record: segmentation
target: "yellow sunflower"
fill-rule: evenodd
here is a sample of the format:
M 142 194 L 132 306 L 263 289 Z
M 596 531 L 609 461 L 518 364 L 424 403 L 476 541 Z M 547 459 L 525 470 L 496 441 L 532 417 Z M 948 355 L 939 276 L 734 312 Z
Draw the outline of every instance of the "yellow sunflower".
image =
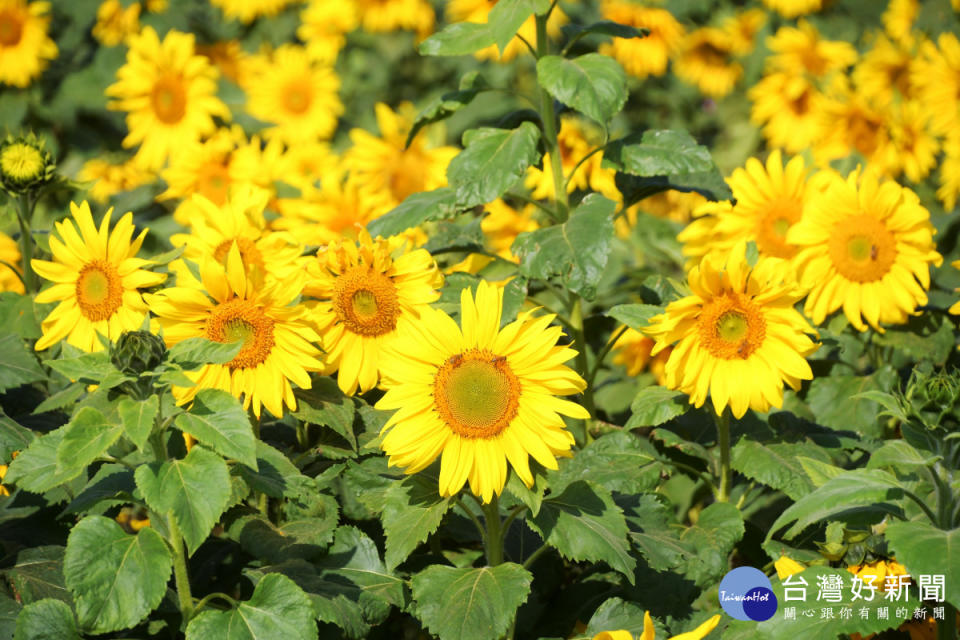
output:
M 448 0 L 446 7 L 446 17 L 449 22 L 469 22 L 487 24 L 490 11 L 496 4 L 498 0 Z M 517 36 L 508 43 L 502 53 L 495 44 L 473 53 L 476 58 L 482 60 L 498 60 L 502 62 L 507 62 L 514 59 L 517 55 L 529 51 Z M 547 33 L 550 38 L 557 38 L 561 32 L 561 27 L 567 23 L 569 19 L 559 6 L 555 6 L 547 21 Z M 536 26 L 534 17 L 530 16 L 520 27 L 516 33 L 535 46 L 536 42 Z
M 97 157 L 91 159 L 84 163 L 77 175 L 77 181 L 93 183 L 89 189 L 89 194 L 92 199 L 101 204 L 105 203 L 114 195 L 132 190 L 153 181 L 156 176 L 151 172 L 146 170 L 138 164 L 129 160 L 117 163 L 112 162 L 107 159 Z
M 488 244 L 492 251 L 502 258 L 514 262 L 518 261 L 511 251 L 511 247 L 519 234 L 525 232 L 533 231 L 541 227 L 534 216 L 535 210 L 534 205 L 526 205 L 520 210 L 515 209 L 507 204 L 500 198 L 484 206 L 486 214 L 481 222 L 481 228 Z
M 947 139 L 944 148 L 945 153 L 943 161 L 940 165 L 940 184 L 937 190 L 937 197 L 943 202 L 944 208 L 948 213 L 954 210 L 960 191 L 960 134 Z
M 821 10 L 826 2 L 823 0 L 763 0 L 763 4 L 769 9 L 776 11 L 785 18 L 792 18 Z
M 195 48 L 197 54 L 207 58 L 211 64 L 215 66 L 223 76 L 244 89 L 249 88 L 250 76 L 250 61 L 252 56 L 245 51 L 238 40 L 227 40 L 204 44 L 197 44 Z
M 303 197 L 277 200 L 277 207 L 282 215 L 271 223 L 272 228 L 294 234 L 305 246 L 322 246 L 343 238 L 356 239 L 363 228 L 380 213 L 379 201 L 365 193 L 360 187 L 356 179 L 348 177 L 344 179 L 343 174 L 330 173 L 322 180 L 322 188 Z
M 890 134 L 890 143 L 884 147 L 883 168 L 887 175 L 895 178 L 902 172 L 912 183 L 919 183 L 930 173 L 936 164 L 936 158 L 939 148 L 939 142 L 928 130 L 929 113 L 918 101 L 903 101 L 893 108 L 887 123 Z
M 916 18 L 919 7 L 918 0 L 891 0 L 882 16 L 882 20 L 887 34 L 896 42 L 906 44 L 912 43 L 914 38 L 913 31 L 913 23 Z
M 872 104 L 881 107 L 891 104 L 896 98 L 909 99 L 912 95 L 910 80 L 910 71 L 915 54 L 907 47 L 892 42 L 881 34 L 875 40 L 870 50 L 866 52 L 853 71 L 853 79 L 859 93 Z
M 200 389 L 211 388 L 223 390 L 243 399 L 244 407 L 251 408 L 258 418 L 263 407 L 279 419 L 284 409 L 296 410 L 296 400 L 291 382 L 304 389 L 312 387 L 309 372 L 323 369 L 320 352 L 314 345 L 320 339 L 305 317 L 303 305 L 290 305 L 300 296 L 303 277 L 291 277 L 263 287 L 254 269 L 249 275 L 243 265 L 239 249 L 235 243 L 228 252 L 226 265 L 209 259 L 200 266 L 201 280 L 189 278 L 178 279 L 178 286 L 147 297 L 151 312 L 156 316 L 167 345 L 172 346 L 190 337 L 202 337 L 219 342 L 243 341 L 243 346 L 234 359 L 225 364 L 209 364 L 197 371 L 185 373 L 196 386 L 172 388 L 178 404 L 189 403 Z
M 218 73 L 205 57 L 194 54 L 194 35 L 171 30 L 161 41 L 151 26 L 130 38 L 126 62 L 117 72 L 118 81 L 106 89 L 106 96 L 116 99 L 108 104 L 108 109 L 127 111 L 126 122 L 130 133 L 123 139 L 123 147 L 128 148 L 140 145 L 135 158 L 144 168 L 154 170 L 161 168 L 169 155 L 182 146 L 214 131 L 216 127 L 213 118 L 231 119 L 229 109 L 216 95 Z
M 394 259 L 393 254 L 406 242 L 400 237 L 372 240 L 366 230 L 361 230 L 357 241 L 344 240 L 332 242 L 318 252 L 316 259 L 307 266 L 307 282 L 303 294 L 314 297 L 313 317 L 322 335 L 322 344 L 327 356 L 327 374 L 337 370 L 338 385 L 346 393 L 364 392 L 376 386 L 380 374 L 382 349 L 390 340 L 395 339 L 400 318 L 416 318 L 438 298 L 443 279 L 432 257 L 425 249 L 405 251 Z
M 359 23 L 358 8 L 354 0 L 311 0 L 300 14 L 301 23 L 297 30 L 297 37 L 305 43 L 308 55 L 313 59 L 321 63 L 330 65 L 334 64 L 341 49 L 345 46 L 347 33 L 355 29 Z
M 395 113 L 387 104 L 377 103 L 375 110 L 380 136 L 376 136 L 366 130 L 358 128 L 352 129 L 349 136 L 354 145 L 344 154 L 343 165 L 357 180 L 365 192 L 381 200 L 380 214 L 394 207 L 411 194 L 435 189 L 445 185 L 447 164 L 459 152 L 456 148 L 448 146 L 430 147 L 425 131 L 420 131 L 408 147 L 404 146 L 415 115 L 412 105 L 404 102 Z
M 655 640 L 656 631 L 650 613 L 645 610 L 644 617 L 644 628 L 640 636 L 634 638 L 630 632 L 625 630 L 604 631 L 593 636 L 592 640 Z M 701 640 L 712 632 L 720 622 L 722 616 L 718 614 L 713 616 L 690 632 L 683 633 L 671 637 L 667 640 Z
M 706 254 L 717 254 L 721 259 L 740 242 L 755 242 L 760 255 L 786 259 L 792 259 L 799 249 L 786 241 L 787 231 L 801 219 L 804 206 L 811 196 L 814 187 L 807 177 L 807 171 L 802 156 L 793 157 L 784 168 L 780 150 L 770 153 L 765 165 L 755 158 L 748 159 L 744 168 L 736 168 L 727 181 L 732 190 L 735 204 L 729 202 L 707 203 L 697 210 L 698 217 L 679 234 L 678 239 L 684 244 L 683 253 L 695 263 Z
M 916 315 L 916 307 L 926 304 L 930 281 L 929 266 L 942 264 L 942 258 L 935 248 L 929 214 L 913 192 L 891 181 L 881 183 L 874 174 L 854 171 L 846 180 L 834 176 L 826 188 L 812 197 L 800 222 L 789 229 L 787 241 L 802 248 L 795 259 L 802 284 L 810 290 L 803 310 L 818 326 L 832 312 L 842 307 L 849 322 L 861 332 L 867 329 L 865 322 L 882 333 L 881 323 L 897 324 L 906 322 L 909 315 Z
M 659 352 L 655 357 L 651 356 L 652 350 L 656 343 L 653 339 L 632 328 L 626 328 L 618 338 L 613 348 L 614 355 L 613 363 L 623 365 L 628 376 L 635 377 L 645 370 L 649 370 L 658 384 L 663 385 L 665 381 L 665 367 L 673 348 L 669 347 Z
M 911 70 L 911 81 L 917 88 L 916 96 L 925 106 L 931 116 L 931 128 L 934 133 L 944 136 L 954 134 L 960 127 L 960 40 L 955 34 L 947 32 L 940 35 L 936 45 L 930 41 L 924 41 L 920 47 L 920 54 Z
M 104 349 L 97 334 L 114 341 L 125 331 L 137 330 L 143 323 L 147 308 L 138 289 L 160 285 L 166 275 L 142 269 L 152 262 L 136 257 L 148 230 L 144 230 L 131 241 L 134 229 L 132 212 L 125 214 L 110 232 L 111 208 L 105 214 L 98 229 L 94 224 L 88 203 L 84 201 L 80 206 L 70 203 L 72 218 L 56 223 L 57 234 L 48 238 L 54 261 L 31 260 L 34 271 L 54 284 L 37 295 L 36 303 L 61 302 L 42 322 L 42 336 L 35 345 L 36 350 L 43 350 L 63 339 L 84 351 L 91 352 Z
M 123 42 L 130 36 L 137 33 L 140 29 L 139 17 L 141 8 L 139 3 L 135 3 L 126 8 L 117 0 L 103 0 L 97 12 L 97 21 L 92 30 L 93 35 L 102 45 L 110 47 L 115 46 Z
M 275 125 L 265 130 L 265 136 L 276 136 L 292 146 L 303 140 L 328 139 L 336 128 L 338 118 L 343 112 L 343 106 L 338 95 L 341 80 L 330 66 L 314 62 L 303 47 L 286 43 L 277 48 L 268 58 L 258 57 L 254 63 L 254 69 L 248 88 L 247 112 L 252 116 Z
M 248 24 L 260 16 L 268 17 L 276 15 L 295 0 L 210 0 L 211 4 L 221 9 L 227 19 L 236 19 Z
M 729 405 L 734 417 L 741 418 L 749 408 L 762 412 L 783 405 L 783 382 L 798 390 L 802 380 L 812 380 L 812 372 L 805 358 L 819 347 L 806 335 L 816 333 L 793 306 L 804 295 L 792 277 L 789 262 L 761 256 L 752 270 L 745 258 L 745 243 L 740 243 L 723 261 L 714 255 L 706 256 L 686 277 L 693 294 L 669 304 L 664 313 L 653 317 L 644 332 L 657 340 L 652 356 L 669 346 L 676 345 L 665 366 L 666 387 L 687 393 L 691 404 L 701 407 L 709 394 L 717 416 Z
M 595 153 L 586 157 L 602 143 L 600 131 L 594 126 L 575 117 L 562 117 L 558 134 L 558 147 L 563 173 L 567 181 L 567 189 L 568 193 L 589 188 L 614 199 L 619 195 L 614 182 L 615 171 L 602 167 L 602 153 Z M 555 196 L 551 157 L 544 154 L 542 170 L 534 166 L 529 167 L 525 181 L 526 187 L 532 191 L 532 197 L 536 199 L 551 199 Z
M 730 93 L 743 72 L 742 66 L 732 59 L 734 47 L 734 42 L 729 32 L 716 27 L 703 27 L 688 34 L 684 39 L 674 63 L 674 71 L 680 79 L 696 86 L 702 93 L 715 98 L 720 98 Z
M 643 38 L 615 38 L 611 44 L 600 45 L 599 52 L 614 58 L 623 66 L 627 73 L 642 79 L 650 75 L 656 76 L 661 75 L 666 71 L 669 57 L 677 51 L 684 35 L 684 28 L 668 10 L 659 8 L 642 6 L 626 0 L 604 0 L 601 4 L 601 15 L 604 19 L 634 27 L 648 29 L 650 34 Z
M 751 102 L 751 121 L 756 125 L 762 127 L 762 131 L 770 146 L 782 149 L 788 153 L 799 153 L 821 138 L 823 128 L 822 113 L 825 98 L 815 85 L 802 76 L 781 72 L 775 72 L 765 76 L 747 92 Z
M 373 33 L 381 33 L 402 30 L 414 31 L 419 39 L 426 38 L 433 30 L 435 19 L 435 13 L 432 4 L 424 0 L 355 0 L 360 18 L 360 26 L 365 31 Z
M 590 414 L 578 404 L 554 396 L 575 394 L 583 390 L 586 384 L 575 371 L 563 365 L 577 353 L 556 341 L 563 335 L 560 327 L 550 325 L 554 315 L 533 317 L 530 311 L 521 313 L 517 320 L 500 329 L 504 290 L 482 280 L 474 297 L 468 288 L 461 292 L 461 327 L 445 313 L 427 306 L 417 318 L 401 318 L 398 328 L 399 335 L 384 358 L 383 381 L 386 393 L 375 407 L 396 411 L 383 427 L 381 446 L 389 457 L 389 465 L 403 467 L 406 473 L 421 471 L 441 455 L 439 490 L 444 497 L 454 495 L 469 481 L 471 491 L 486 503 L 501 492 L 507 478 L 507 461 L 527 487 L 534 485 L 528 455 L 547 468 L 557 469 L 556 456 L 567 456 L 574 441 L 560 414 L 585 420 Z
M 23 294 L 25 291 L 20 275 L 21 265 L 21 256 L 18 243 L 5 233 L 0 232 L 0 292 L 5 291 L 11 291 Z
M 721 27 L 730 38 L 731 51 L 736 55 L 741 56 L 746 55 L 754 50 L 756 33 L 767 23 L 767 13 L 760 9 L 750 9 L 738 12 L 724 21 Z
M 48 36 L 50 2 L 35 2 L 27 3 L 22 0 L 0 0 L 0 83 L 23 88 L 28 86 L 33 79 L 37 77 L 58 54 L 58 47 Z
M 855 63 L 857 59 L 857 51 L 850 43 L 842 41 L 833 41 L 822 39 L 816 27 L 801 18 L 796 27 L 782 26 L 774 35 L 767 38 L 766 43 L 772 54 L 766 60 L 767 70 L 782 71 L 795 74 L 801 72 L 812 78 L 822 78 L 833 72 L 844 70 Z

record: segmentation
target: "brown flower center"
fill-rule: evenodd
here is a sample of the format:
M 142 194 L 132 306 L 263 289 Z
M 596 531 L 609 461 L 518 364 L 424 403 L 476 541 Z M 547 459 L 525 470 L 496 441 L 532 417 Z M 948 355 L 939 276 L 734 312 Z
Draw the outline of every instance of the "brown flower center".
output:
M 698 329 L 701 346 L 717 358 L 728 360 L 737 358 L 746 359 L 762 345 L 765 338 L 766 321 L 759 307 L 746 296 L 738 293 L 726 293 L 704 304 L 698 322 Z
M 103 260 L 95 260 L 85 265 L 80 271 L 76 286 L 76 299 L 82 313 L 87 319 L 93 322 L 105 320 L 111 317 L 122 304 L 123 292 L 121 278 L 115 267 L 111 264 Z
M 0 46 L 7 47 L 11 47 L 17 45 L 20 41 L 22 36 L 23 24 L 22 18 L 13 11 L 8 9 L 0 12 Z
M 333 307 L 338 319 L 353 333 L 365 336 L 379 336 L 395 330 L 400 310 L 396 286 L 387 275 L 375 271 L 370 267 L 359 265 L 350 268 L 337 278 L 334 286 Z
M 186 111 L 186 94 L 182 78 L 172 75 L 165 75 L 155 82 L 151 95 L 151 99 L 154 112 L 157 118 L 162 122 L 168 124 L 175 124 L 181 121 Z
M 517 414 L 521 388 L 519 381 L 507 362 L 506 357 L 498 356 L 485 349 L 471 349 L 451 357 L 439 368 L 434 380 L 434 404 L 441 418 L 455 433 L 466 438 L 492 438 L 504 430 Z
M 274 321 L 266 315 L 261 307 L 248 300 L 236 298 L 215 306 L 206 322 L 205 334 L 208 339 L 223 343 L 242 341 L 243 345 L 240 351 L 227 365 L 233 369 L 256 367 L 265 361 L 272 351 L 274 344 Z

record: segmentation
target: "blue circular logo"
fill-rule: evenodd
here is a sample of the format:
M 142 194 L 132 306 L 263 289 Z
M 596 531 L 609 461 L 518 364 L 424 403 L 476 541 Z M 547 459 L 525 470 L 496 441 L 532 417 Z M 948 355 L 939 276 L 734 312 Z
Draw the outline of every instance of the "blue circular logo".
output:
M 763 621 L 772 617 L 776 612 L 778 603 L 770 582 L 766 575 L 758 569 L 751 567 L 739 567 L 727 573 L 720 583 L 718 591 L 720 605 L 726 613 L 735 619 L 749 621 Z

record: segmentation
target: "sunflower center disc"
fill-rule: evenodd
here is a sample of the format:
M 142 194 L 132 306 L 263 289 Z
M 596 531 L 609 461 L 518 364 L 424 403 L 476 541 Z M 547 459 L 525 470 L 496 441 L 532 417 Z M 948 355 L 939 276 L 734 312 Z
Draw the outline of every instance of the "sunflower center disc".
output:
M 763 344 L 765 339 L 766 321 L 757 305 L 746 296 L 734 293 L 726 293 L 705 304 L 701 312 L 698 324 L 698 330 L 701 346 L 715 357 L 727 360 L 734 359 L 746 359 Z
M 840 221 L 834 225 L 828 247 L 830 259 L 839 273 L 850 281 L 859 282 L 871 282 L 881 280 L 889 271 L 897 256 L 896 239 L 881 221 L 869 215 L 859 215 Z
M 249 323 L 241 318 L 235 318 L 226 322 L 223 333 L 226 342 L 242 341 L 245 348 L 255 336 L 255 328 Z
M 208 339 L 223 343 L 242 341 L 243 346 L 234 358 L 226 365 L 233 369 L 242 368 L 253 368 L 264 362 L 270 354 L 274 345 L 274 321 L 263 313 L 262 308 L 250 301 L 237 298 L 219 305 L 212 310 L 206 325 L 205 332 Z
M 378 311 L 375 293 L 362 289 L 355 292 L 352 297 L 351 302 L 353 310 L 357 317 L 361 319 L 368 319 L 376 315 Z
M 186 113 L 186 97 L 182 82 L 179 78 L 171 77 L 164 77 L 157 81 L 152 92 L 152 103 L 157 119 L 167 124 L 174 124 L 180 121 Z
M 76 286 L 76 296 L 77 302 L 84 316 L 91 321 L 95 322 L 108 319 L 122 305 L 122 289 L 119 275 L 113 266 L 98 260 L 88 264 L 81 269 Z
M 303 114 L 309 109 L 311 102 L 311 97 L 309 91 L 304 89 L 299 81 L 286 86 L 283 96 L 283 103 L 285 108 L 290 112 L 296 114 Z
M 496 356 L 489 351 L 472 349 L 464 353 L 453 356 L 441 367 L 436 376 L 434 396 L 436 408 L 441 417 L 455 433 L 468 438 L 491 438 L 507 427 L 517 412 L 520 388 L 519 382 L 504 358 Z
M 720 338 L 728 342 L 733 342 L 742 339 L 747 332 L 748 326 L 746 317 L 742 313 L 735 311 L 730 311 L 723 314 L 720 318 L 717 324 L 717 332 Z
M 22 35 L 22 23 L 12 12 L 8 11 L 0 12 L 0 46 L 10 47 L 19 43 Z
M 791 226 L 801 218 L 801 203 L 792 199 L 782 199 L 770 203 L 768 212 L 761 219 L 756 230 L 758 248 L 764 254 L 787 259 L 792 258 L 796 252 L 796 248 L 785 241 L 786 235 Z
M 388 276 L 362 265 L 358 265 L 346 271 L 335 281 L 334 310 L 341 322 L 353 333 L 365 336 L 379 336 L 395 330 L 400 310 L 397 287 Z

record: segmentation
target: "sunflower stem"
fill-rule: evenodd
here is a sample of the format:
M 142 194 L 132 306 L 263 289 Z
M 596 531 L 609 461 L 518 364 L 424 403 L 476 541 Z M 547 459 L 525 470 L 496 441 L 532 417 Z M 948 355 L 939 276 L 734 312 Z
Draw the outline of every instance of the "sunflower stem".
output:
M 569 206 L 567 196 L 566 183 L 563 173 L 562 160 L 559 150 L 557 120 L 553 98 L 546 90 L 540 87 L 540 114 L 543 124 L 543 139 L 551 165 L 555 196 L 556 208 L 560 222 L 567 221 Z M 537 45 L 536 56 L 538 60 L 550 53 L 550 45 L 547 33 L 547 24 L 549 12 L 545 15 L 539 15 L 535 17 L 536 23 Z
M 168 516 L 170 535 L 170 544 L 172 548 L 175 582 L 182 619 L 182 624 L 184 628 L 193 615 L 194 606 L 190 587 L 186 561 L 186 552 L 183 539 L 175 518 L 172 512 Z
M 29 193 L 21 195 L 18 199 L 18 206 L 17 216 L 20 229 L 20 245 L 22 265 L 22 278 L 25 288 L 25 294 L 30 295 L 37 292 L 36 281 L 31 262 L 33 255 L 33 239 L 30 224 L 36 200 Z
M 577 353 L 576 360 L 579 375 L 587 381 L 589 377 L 589 369 L 587 355 L 587 348 L 583 322 L 582 299 L 573 293 L 570 314 L 570 324 L 574 334 L 574 342 Z M 584 420 L 585 444 L 592 442 L 591 423 L 596 414 L 592 385 L 588 383 L 583 392 L 583 403 L 591 418 Z
M 717 499 L 720 502 L 729 502 L 732 474 L 730 460 L 730 413 L 729 408 L 725 408 L 720 415 L 714 414 L 718 433 L 718 443 L 720 450 L 720 484 Z
M 501 533 L 502 527 L 502 523 L 499 511 L 499 501 L 498 497 L 495 493 L 490 503 L 483 505 L 484 516 L 486 524 L 487 532 L 485 543 L 485 547 L 487 562 L 488 566 L 497 566 L 503 562 L 503 539 Z

